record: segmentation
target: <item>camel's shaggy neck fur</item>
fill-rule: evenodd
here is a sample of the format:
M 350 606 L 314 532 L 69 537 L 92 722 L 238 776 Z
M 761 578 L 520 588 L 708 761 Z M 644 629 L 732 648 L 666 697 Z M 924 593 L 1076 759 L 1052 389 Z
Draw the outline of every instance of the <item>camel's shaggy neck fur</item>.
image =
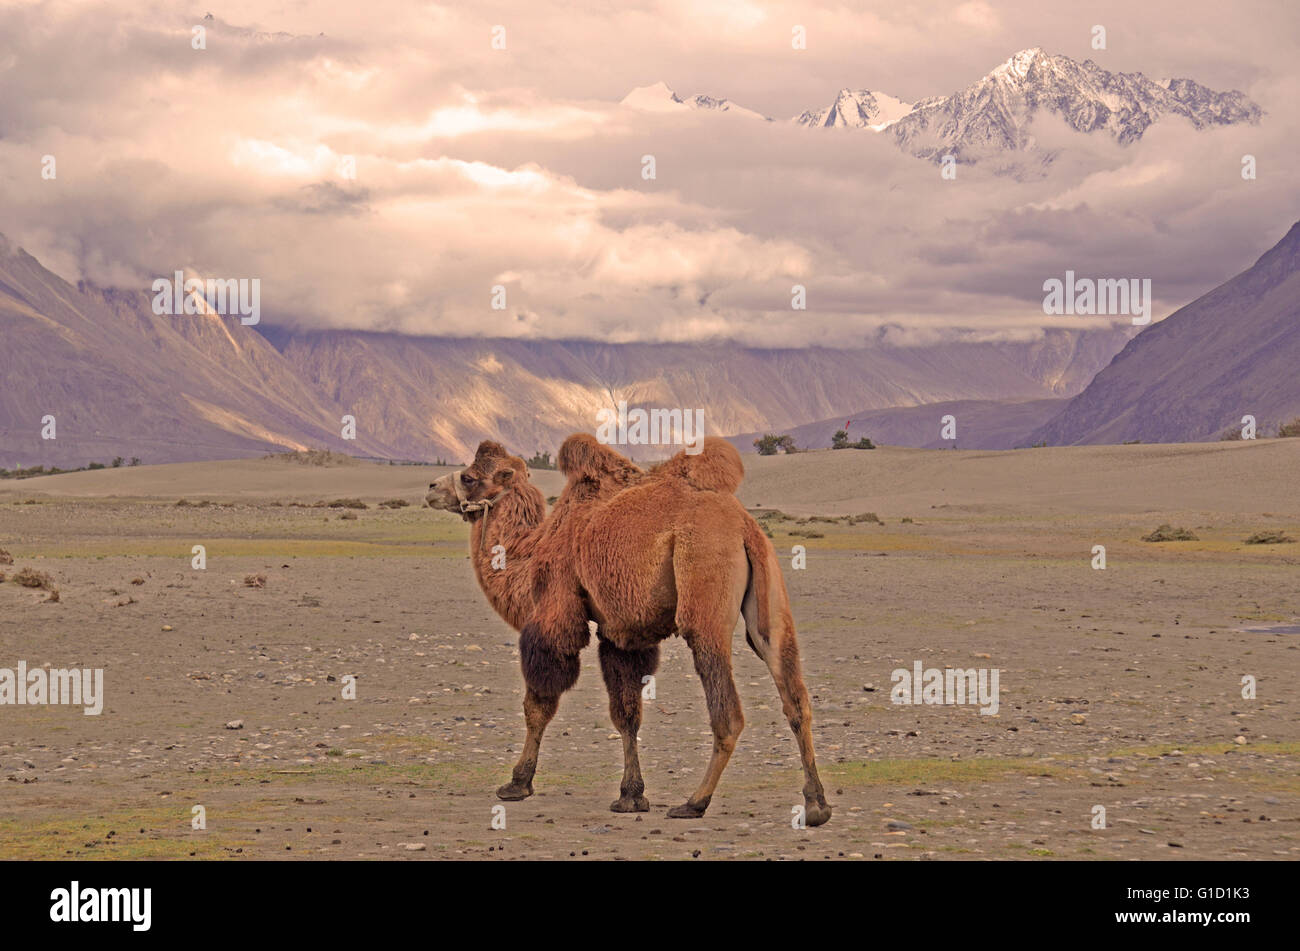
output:
M 526 623 L 532 611 L 533 603 L 528 567 L 528 560 L 535 545 L 537 530 L 545 515 L 545 500 L 540 490 L 527 483 L 521 484 L 491 507 L 487 521 L 481 511 L 471 515 L 470 552 L 478 582 L 494 608 L 505 621 L 517 630 Z M 497 544 L 503 546 L 505 553 L 505 568 L 493 568 L 494 548 Z

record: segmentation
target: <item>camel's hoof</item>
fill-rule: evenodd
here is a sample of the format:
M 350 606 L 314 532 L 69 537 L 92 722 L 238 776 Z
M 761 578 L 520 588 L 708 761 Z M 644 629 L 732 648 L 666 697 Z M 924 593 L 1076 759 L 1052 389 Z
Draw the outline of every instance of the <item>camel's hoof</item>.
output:
M 805 825 L 810 828 L 822 825 L 829 821 L 831 817 L 832 809 L 828 804 L 805 803 Z
M 690 819 L 703 817 L 705 813 L 707 806 L 697 806 L 688 802 L 668 810 L 667 817 L 672 818 L 681 818 Z
M 648 812 L 650 807 L 647 799 L 642 795 L 632 797 L 624 796 L 610 804 L 610 811 L 618 813 L 635 813 Z
M 531 784 L 520 784 L 512 782 L 500 787 L 496 793 L 499 799 L 510 801 L 517 801 L 530 797 L 533 793 L 533 789 Z

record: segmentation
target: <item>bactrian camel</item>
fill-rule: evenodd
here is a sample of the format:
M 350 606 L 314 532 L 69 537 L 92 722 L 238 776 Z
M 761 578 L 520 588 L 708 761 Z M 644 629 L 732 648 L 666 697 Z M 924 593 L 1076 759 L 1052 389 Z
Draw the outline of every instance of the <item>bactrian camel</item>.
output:
M 660 641 L 676 633 L 688 643 L 704 688 L 714 737 L 713 752 L 701 783 L 687 801 L 667 812 L 672 819 L 703 816 L 744 725 L 731 665 L 731 641 L 737 620 L 743 616 L 748 644 L 770 670 L 799 748 L 805 777 L 803 790 L 806 825 L 818 826 L 832 814 L 816 769 L 811 730 L 811 705 L 802 677 L 796 633 L 780 566 L 770 540 L 733 494 L 744 476 L 740 455 L 726 440 L 708 437 L 698 455 L 682 452 L 647 473 L 587 433 L 567 438 L 556 459 L 569 481 L 549 515 L 541 492 L 528 481 L 527 465 L 496 442 L 484 441 L 467 469 L 441 477 L 429 487 L 428 505 L 460 513 L 470 524 L 470 553 L 477 579 L 498 614 L 519 632 L 527 739 L 510 781 L 496 792 L 505 801 L 531 796 L 541 739 L 563 693 L 575 684 L 594 620 L 612 720 L 622 738 L 625 766 L 618 799 L 609 807 L 616 812 L 648 812 L 636 743 L 642 717 L 642 678 L 657 670 Z M 493 568 L 494 548 L 504 548 L 504 567 Z

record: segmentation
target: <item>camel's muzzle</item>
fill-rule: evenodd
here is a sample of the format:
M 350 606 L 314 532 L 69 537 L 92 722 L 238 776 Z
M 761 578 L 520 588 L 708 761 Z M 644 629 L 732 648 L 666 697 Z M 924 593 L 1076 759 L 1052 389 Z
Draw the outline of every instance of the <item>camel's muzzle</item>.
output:
M 428 493 L 426 497 L 426 504 L 430 507 L 458 513 L 462 513 L 461 503 L 463 499 L 463 488 L 460 481 L 460 472 L 455 472 L 442 476 L 430 484 Z

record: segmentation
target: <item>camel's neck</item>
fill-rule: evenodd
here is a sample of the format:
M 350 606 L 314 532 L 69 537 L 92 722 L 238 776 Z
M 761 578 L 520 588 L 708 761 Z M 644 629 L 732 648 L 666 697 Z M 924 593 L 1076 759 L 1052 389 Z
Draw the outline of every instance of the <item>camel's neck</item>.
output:
M 545 516 L 545 501 L 540 491 L 531 485 L 517 487 L 471 523 L 470 552 L 478 581 L 493 607 L 506 622 L 518 630 L 528 621 L 532 607 L 531 585 L 528 569 L 528 561 L 536 540 L 536 531 Z

